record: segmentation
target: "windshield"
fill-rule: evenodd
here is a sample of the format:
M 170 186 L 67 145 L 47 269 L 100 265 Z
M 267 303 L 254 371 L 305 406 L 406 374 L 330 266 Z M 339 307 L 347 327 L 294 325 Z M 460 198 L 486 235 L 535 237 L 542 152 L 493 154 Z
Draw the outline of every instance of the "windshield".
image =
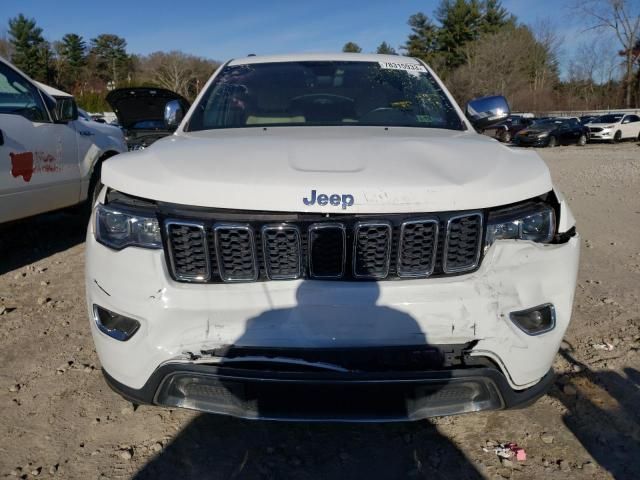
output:
M 622 119 L 623 115 L 621 114 L 608 114 L 610 115 L 605 115 L 601 116 L 598 120 L 598 123 L 614 123 L 618 122 Z
M 453 106 L 430 73 L 422 65 L 380 62 L 304 61 L 255 64 L 225 67 L 202 98 L 188 123 L 187 130 L 192 131 L 212 129 L 275 126 L 315 126 L 360 125 L 398 126 L 455 129 L 460 130 L 465 127 Z

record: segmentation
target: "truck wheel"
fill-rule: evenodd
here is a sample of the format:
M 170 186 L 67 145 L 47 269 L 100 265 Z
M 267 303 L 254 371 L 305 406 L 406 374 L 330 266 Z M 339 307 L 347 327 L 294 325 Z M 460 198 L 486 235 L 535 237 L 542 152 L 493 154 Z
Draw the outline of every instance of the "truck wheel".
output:
M 555 136 L 550 136 L 548 142 L 547 146 L 550 148 L 553 148 L 557 146 L 558 144 L 557 140 Z
M 582 134 L 579 138 L 577 144 L 579 146 L 585 146 L 587 142 L 587 138 L 586 135 Z
M 509 131 L 507 131 L 503 134 L 502 139 L 502 140 L 504 143 L 508 143 L 511 142 L 512 137 Z

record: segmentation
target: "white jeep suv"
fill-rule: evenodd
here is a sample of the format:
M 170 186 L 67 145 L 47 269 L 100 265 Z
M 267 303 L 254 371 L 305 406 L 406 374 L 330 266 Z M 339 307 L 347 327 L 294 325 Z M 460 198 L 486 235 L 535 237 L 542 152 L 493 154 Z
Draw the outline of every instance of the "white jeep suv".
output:
M 398 420 L 527 405 L 544 393 L 553 380 L 551 365 L 570 321 L 580 246 L 573 217 L 562 195 L 553 187 L 547 167 L 534 151 L 512 150 L 475 131 L 508 116 L 508 106 L 502 97 L 487 97 L 468 104 L 467 119 L 436 75 L 420 60 L 395 56 L 347 54 L 311 54 L 236 59 L 226 63 L 215 73 L 184 118 L 178 102 L 166 104 L 167 125 L 180 124 L 174 134 L 137 153 L 120 155 L 104 165 L 103 184 L 87 235 L 86 292 L 92 334 L 108 384 L 131 402 L 182 407 L 249 418 L 312 420 Z

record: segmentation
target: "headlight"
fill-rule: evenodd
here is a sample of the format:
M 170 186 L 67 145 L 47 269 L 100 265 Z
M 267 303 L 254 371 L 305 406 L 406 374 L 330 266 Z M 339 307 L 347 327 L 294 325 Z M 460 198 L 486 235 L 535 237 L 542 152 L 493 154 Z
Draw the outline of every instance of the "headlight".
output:
M 538 138 L 544 138 L 548 136 L 549 134 L 549 132 L 543 132 L 539 134 L 538 133 Z
M 527 205 L 494 211 L 489 214 L 485 247 L 486 249 L 497 240 L 513 239 L 518 240 L 527 240 L 542 243 L 548 243 L 553 239 L 555 232 L 555 214 L 552 207 L 542 204 L 527 204 Z
M 97 241 L 111 248 L 118 249 L 122 249 L 128 246 L 135 246 L 149 248 L 160 248 L 162 244 L 159 224 L 156 218 L 135 213 L 125 210 L 103 205 L 96 206 L 96 237 Z

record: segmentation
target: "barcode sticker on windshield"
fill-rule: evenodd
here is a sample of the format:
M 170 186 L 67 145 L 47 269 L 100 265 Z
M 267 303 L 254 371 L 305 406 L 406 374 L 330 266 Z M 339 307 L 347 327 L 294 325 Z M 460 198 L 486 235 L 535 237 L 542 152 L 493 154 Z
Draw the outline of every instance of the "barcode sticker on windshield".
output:
M 378 62 L 381 68 L 385 69 L 400 70 L 414 72 L 412 71 L 419 72 L 427 72 L 426 68 L 422 65 L 413 63 L 408 63 L 386 62 Z

